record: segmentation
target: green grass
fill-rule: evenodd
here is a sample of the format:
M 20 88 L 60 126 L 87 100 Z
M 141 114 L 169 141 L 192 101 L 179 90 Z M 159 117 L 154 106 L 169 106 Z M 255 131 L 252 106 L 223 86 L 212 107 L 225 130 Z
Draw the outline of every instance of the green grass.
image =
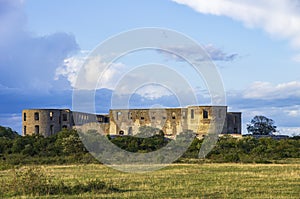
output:
M 99 179 L 117 190 L 107 193 L 91 193 L 91 192 L 73 195 L 57 195 L 35 196 L 35 198 L 134 198 L 296 198 L 300 198 L 300 164 L 225 164 L 174 164 L 160 170 L 154 172 L 138 174 L 136 173 L 125 173 L 117 171 L 103 165 L 92 164 L 84 165 L 42 166 L 44 171 L 47 171 L 47 175 L 54 181 L 62 180 L 67 185 L 71 185 L 79 182 L 85 183 L 91 180 Z M 0 171 L 0 178 L 4 181 L 8 181 L 13 175 L 13 170 Z M 34 196 L 27 195 L 25 198 L 34 198 Z

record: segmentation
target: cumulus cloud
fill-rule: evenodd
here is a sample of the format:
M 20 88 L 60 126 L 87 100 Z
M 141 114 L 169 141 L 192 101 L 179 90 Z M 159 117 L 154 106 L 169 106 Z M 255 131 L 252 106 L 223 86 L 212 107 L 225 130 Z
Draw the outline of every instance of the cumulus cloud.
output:
M 298 127 L 282 127 L 277 130 L 279 130 L 279 134 L 292 136 L 296 136 L 298 135 L 299 137 L 300 133 L 300 128 Z
M 172 0 L 175 2 L 188 6 L 201 13 L 206 14 L 210 14 L 220 16 L 226 16 L 238 21 L 241 21 L 246 27 L 253 28 L 261 28 L 272 36 L 280 38 L 288 39 L 293 47 L 300 48 L 300 11 L 299 0 L 272 0 L 274 1 L 266 0 L 255 1 L 249 0 L 238 0 L 240 1 L 228 0 Z
M 26 16 L 23 11 L 24 2 L 20 0 L 1 0 L 0 3 L 0 84 L 9 88 L 16 88 L 40 90 L 45 90 L 49 89 L 54 85 L 53 81 L 56 69 L 70 53 L 76 52 L 79 48 L 73 35 L 65 33 L 55 33 L 50 35 L 40 36 L 36 36 L 25 29 L 26 20 Z
M 56 69 L 55 78 L 57 80 L 61 78 L 66 78 L 70 84 L 73 88 L 90 89 L 101 89 L 99 88 L 113 89 L 121 78 L 124 72 L 126 67 L 123 63 L 119 62 L 110 64 L 103 61 L 102 56 L 92 57 L 94 58 L 88 57 L 89 51 L 83 51 L 73 56 L 69 57 L 65 59 L 63 64 Z
M 150 85 L 146 85 L 138 89 L 138 90 L 135 92 L 141 96 L 151 100 L 158 99 L 162 97 L 163 96 L 172 96 L 173 94 L 172 92 L 165 88 L 159 85 L 153 84 L 148 84 Z
M 300 111 L 298 107 L 298 110 L 287 110 L 285 111 L 288 115 L 292 117 L 296 117 L 300 115 Z
M 299 127 L 300 115 L 300 103 L 299 105 L 300 97 L 300 82 L 293 81 L 291 82 L 286 82 L 278 84 L 273 84 L 269 82 L 255 82 L 246 89 L 242 91 L 232 91 L 228 93 L 227 97 L 227 101 L 232 111 L 241 111 L 243 115 L 244 133 L 247 133 L 246 128 L 246 124 L 249 123 L 252 118 L 257 115 L 264 115 L 274 120 L 279 128 L 281 134 L 291 134 L 291 132 L 298 134 L 300 133 L 295 127 Z M 287 130 L 291 127 L 293 127 L 291 131 Z
M 75 87 L 77 76 L 81 67 L 82 67 L 87 57 L 89 52 L 87 51 L 80 51 L 80 52 L 73 56 L 67 57 L 69 58 L 64 59 L 63 63 L 58 67 L 56 69 L 55 76 L 55 80 L 57 80 L 60 78 L 66 78 L 72 87 Z
M 243 98 L 248 99 L 259 99 L 266 100 L 283 99 L 296 98 L 300 98 L 300 82 L 296 81 L 292 81 L 292 82 L 283 83 L 275 85 L 269 82 L 254 82 L 250 87 L 245 90 L 243 94 Z

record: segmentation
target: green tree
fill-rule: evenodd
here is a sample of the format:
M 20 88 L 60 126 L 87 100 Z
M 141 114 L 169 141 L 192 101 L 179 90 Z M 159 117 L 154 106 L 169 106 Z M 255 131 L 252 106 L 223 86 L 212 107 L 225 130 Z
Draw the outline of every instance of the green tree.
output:
M 7 127 L 0 126 L 0 138 L 14 139 L 15 138 L 20 137 L 20 136 L 17 132 L 12 130 L 11 128 Z
M 277 127 L 274 125 L 274 121 L 271 119 L 264 116 L 255 116 L 251 121 L 251 123 L 249 124 L 247 124 L 247 130 L 248 132 L 253 134 L 254 135 L 270 135 L 275 132 Z
M 65 129 L 66 130 L 63 130 L 57 134 L 57 139 L 55 142 L 56 147 L 60 148 L 61 152 L 65 155 L 70 155 L 75 154 L 84 153 L 86 150 L 76 130 L 72 129 L 73 130 L 69 130 Z

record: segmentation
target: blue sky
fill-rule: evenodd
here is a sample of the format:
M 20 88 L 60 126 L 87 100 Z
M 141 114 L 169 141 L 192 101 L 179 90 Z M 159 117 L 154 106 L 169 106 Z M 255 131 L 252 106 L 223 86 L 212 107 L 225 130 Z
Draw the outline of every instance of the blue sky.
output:
M 231 111 L 242 111 L 244 125 L 254 116 L 260 114 L 274 119 L 281 133 L 300 133 L 300 127 L 300 6 L 300 0 L 263 0 L 259 1 L 243 0 L 180 0 L 142 1 L 136 0 L 112 1 L 48 0 L 0 0 L 0 125 L 9 126 L 20 132 L 21 128 L 21 110 L 29 108 L 72 108 L 72 90 L 76 75 L 85 57 L 101 42 L 114 35 L 131 29 L 145 27 L 155 27 L 166 28 L 178 31 L 194 39 L 208 51 L 219 71 L 222 78 L 227 96 L 227 103 Z M 149 87 L 149 92 L 139 91 L 139 98 L 153 103 L 166 105 L 170 104 L 176 106 L 172 97 L 167 95 L 158 95 L 165 92 Z M 110 97 L 113 91 L 108 81 L 106 90 L 99 93 L 99 98 L 105 99 Z M 135 62 L 124 59 L 118 63 L 117 68 Z M 99 111 L 106 111 L 103 107 Z M 146 54 L 151 57 L 151 53 Z

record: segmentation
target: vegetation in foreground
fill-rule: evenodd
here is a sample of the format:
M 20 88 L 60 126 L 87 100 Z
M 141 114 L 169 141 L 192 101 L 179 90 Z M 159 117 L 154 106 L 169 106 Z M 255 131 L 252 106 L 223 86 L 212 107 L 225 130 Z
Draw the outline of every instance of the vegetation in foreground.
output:
M 163 169 L 154 172 L 138 174 L 136 173 L 125 173 L 117 171 L 103 165 L 98 164 L 58 166 L 59 165 L 36 166 L 36 170 L 43 170 L 50 178 L 50 183 L 54 188 L 54 192 L 25 191 L 15 190 L 16 186 L 9 187 L 9 192 L 2 189 L 6 187 L 3 183 L 13 182 L 18 183 L 23 182 L 22 178 L 16 179 L 14 177 L 16 171 L 12 170 L 0 171 L 0 197 L 15 197 L 26 196 L 26 198 L 295 198 L 299 199 L 300 185 L 300 169 L 299 164 L 227 164 L 173 164 Z M 43 186 L 44 181 L 39 182 L 34 180 L 36 177 L 31 177 L 33 181 L 27 185 L 23 185 L 31 187 L 34 185 L 38 187 Z M 28 170 L 28 167 L 21 167 L 20 170 Z M 62 187 L 59 182 L 64 182 Z M 96 186 L 92 182 L 96 182 Z
M 53 136 L 45 138 L 41 136 L 28 136 L 22 137 L 10 129 L 1 127 L 0 130 L 0 170 L 11 168 L 16 165 L 45 164 L 62 164 L 85 163 L 98 163 L 90 153 L 86 149 L 82 143 L 80 138 L 76 130 L 64 130 Z M 220 138 L 213 149 L 202 162 L 209 162 L 224 163 L 228 162 L 243 163 L 281 163 L 288 159 L 287 163 L 292 159 L 300 159 L 300 141 L 299 137 L 295 137 L 287 139 L 277 140 L 270 138 L 260 138 L 246 137 L 241 139 L 237 139 L 229 136 Z M 170 140 L 164 137 L 164 134 L 158 129 L 145 129 L 153 134 L 149 137 L 144 138 L 138 137 L 124 136 L 112 138 L 109 137 L 110 141 L 119 147 L 130 152 L 143 153 L 155 151 L 165 146 Z M 203 141 L 195 138 L 188 149 L 177 162 L 190 162 L 189 159 L 197 159 Z M 122 155 L 114 154 L 115 158 L 123 159 Z M 180 140 L 184 134 L 176 138 Z M 141 128 L 141 133 L 146 130 Z
M 65 130 L 53 136 L 46 138 L 39 136 L 19 136 L 9 128 L 0 128 L 0 198 L 7 197 L 46 198 L 98 198 L 102 197 L 109 198 L 299 198 L 300 188 L 300 150 L 300 139 L 296 137 L 290 139 L 276 140 L 269 138 L 262 138 L 258 139 L 250 137 L 239 139 L 228 137 L 223 137 L 219 139 L 217 144 L 204 160 L 197 159 L 199 150 L 202 144 L 201 140 L 195 139 L 187 151 L 177 162 L 188 164 L 174 164 L 155 172 L 139 174 L 118 172 L 103 165 L 90 163 L 98 163 L 83 146 L 77 132 L 73 130 Z M 116 145 L 126 150 L 139 153 L 154 151 L 166 145 L 170 140 L 165 138 L 161 131 L 154 131 L 153 136 L 146 138 L 139 138 L 126 136 L 113 138 L 109 138 Z M 277 164 L 229 164 L 224 162 L 249 163 L 279 163 Z M 224 164 L 206 164 L 209 162 L 221 162 Z
M 21 168 L 12 170 L 12 176 L 6 180 L 0 179 L 0 196 L 4 197 L 15 196 L 29 195 L 33 196 L 40 195 L 58 195 L 62 194 L 67 195 L 72 195 L 86 193 L 108 193 L 119 190 L 108 185 L 104 182 L 99 179 L 95 179 L 82 183 L 76 180 L 71 184 L 66 184 L 62 179 L 58 179 L 54 180 L 52 176 L 49 176 L 47 171 L 40 167 L 23 167 Z

